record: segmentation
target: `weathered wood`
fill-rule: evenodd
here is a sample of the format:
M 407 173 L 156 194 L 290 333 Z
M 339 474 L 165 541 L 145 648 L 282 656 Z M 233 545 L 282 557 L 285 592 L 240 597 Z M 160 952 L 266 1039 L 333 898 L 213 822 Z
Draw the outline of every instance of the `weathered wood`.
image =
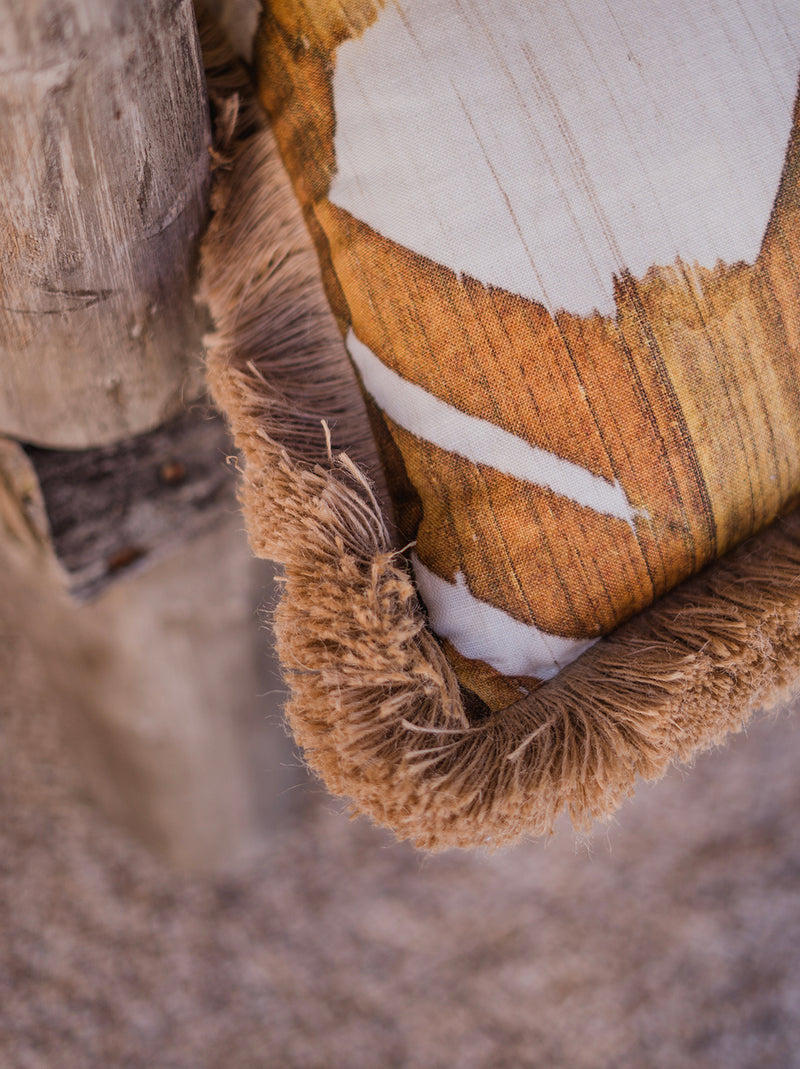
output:
M 153 428 L 202 391 L 200 335 L 206 324 L 191 298 L 197 240 L 206 218 L 210 137 L 205 84 L 191 0 L 0 0 L 0 188 L 3 204 L 0 220 L 0 433 L 44 445 L 68 448 L 104 444 Z
M 114 579 L 156 561 L 228 518 L 236 509 L 233 473 L 225 458 L 233 451 L 223 419 L 205 404 L 197 403 L 181 416 L 149 433 L 111 445 L 80 451 L 58 451 L 29 446 L 25 450 L 36 477 L 46 513 L 53 550 L 67 577 L 69 591 L 80 600 L 95 596 Z
M 204 221 L 209 157 L 204 83 L 189 0 L 0 0 L 0 193 L 0 430 L 29 444 L 0 437 L 0 568 L 9 612 L 37 653 L 37 671 L 61 704 L 65 725 L 64 761 L 79 761 L 85 793 L 160 853 L 190 867 L 219 867 L 248 845 L 259 821 L 284 808 L 289 745 L 276 727 L 268 729 L 262 695 L 276 685 L 263 677 L 266 661 L 256 610 L 256 587 L 266 582 L 263 564 L 251 560 L 235 500 L 229 441 L 221 420 L 195 399 L 202 389 L 200 331 L 205 325 L 191 299 L 196 239 Z

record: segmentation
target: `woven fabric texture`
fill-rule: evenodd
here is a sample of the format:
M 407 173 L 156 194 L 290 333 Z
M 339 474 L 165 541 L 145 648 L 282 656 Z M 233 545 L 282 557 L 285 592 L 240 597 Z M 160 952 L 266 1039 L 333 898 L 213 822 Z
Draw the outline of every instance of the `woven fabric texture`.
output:
M 800 107 L 800 8 L 791 0 L 727 2 L 701 8 L 684 1 L 654 10 L 629 2 L 474 2 L 274 0 L 263 16 L 257 48 L 262 99 L 318 252 L 327 296 L 367 398 L 403 542 L 409 543 L 417 589 L 461 683 L 493 710 L 504 709 L 551 678 L 597 640 L 794 505 L 800 485 Z

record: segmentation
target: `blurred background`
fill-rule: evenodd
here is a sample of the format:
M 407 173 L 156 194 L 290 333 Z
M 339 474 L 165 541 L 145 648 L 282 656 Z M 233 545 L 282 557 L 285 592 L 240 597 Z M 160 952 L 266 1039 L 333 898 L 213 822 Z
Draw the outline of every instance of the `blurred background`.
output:
M 580 839 L 565 824 L 549 842 L 532 842 L 502 853 L 424 856 L 358 819 L 307 777 L 280 723 L 281 694 L 258 606 L 274 598 L 268 566 L 250 561 L 238 520 L 180 555 L 116 586 L 82 609 L 55 598 L 42 577 L 4 559 L 0 583 L 0 1065 L 20 1069 L 107 1067 L 178 1069 L 304 1069 L 598 1067 L 783 1067 L 800 1065 L 800 738 L 791 709 L 753 721 L 749 731 L 655 785 L 642 785 L 613 822 Z M 205 705 L 184 679 L 209 680 L 209 648 L 186 606 L 185 577 L 214 556 L 229 586 L 209 577 L 209 590 L 239 652 L 220 646 L 217 673 L 239 671 L 239 701 Z M 214 820 L 214 803 L 191 778 L 204 764 L 220 797 L 219 819 L 230 849 L 202 822 Z M 125 707 L 107 688 L 126 688 L 132 713 L 112 732 L 100 706 Z M 214 732 L 213 719 L 236 721 L 247 746 L 232 754 L 229 735 Z M 174 824 L 160 811 L 170 807 L 169 784 L 153 768 L 152 754 L 161 755 L 173 778 Z M 196 763 L 178 760 L 178 736 L 196 741 Z M 141 605 L 157 593 L 162 607 L 144 629 Z M 241 676 L 250 649 L 259 679 Z M 231 774 L 243 790 L 230 793 Z M 142 675 L 151 689 L 143 702 Z

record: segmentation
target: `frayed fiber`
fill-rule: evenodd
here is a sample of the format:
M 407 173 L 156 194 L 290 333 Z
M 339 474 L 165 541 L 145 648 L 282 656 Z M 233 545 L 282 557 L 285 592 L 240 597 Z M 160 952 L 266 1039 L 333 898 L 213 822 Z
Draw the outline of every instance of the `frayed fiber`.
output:
M 467 702 L 419 606 L 405 560 L 392 541 L 376 454 L 356 380 L 323 290 L 316 255 L 268 128 L 221 146 L 213 219 L 202 255 L 202 290 L 217 327 L 208 344 L 208 378 L 217 404 L 227 413 L 243 463 L 241 497 L 253 551 L 284 566 L 284 592 L 275 619 L 278 650 L 292 694 L 285 712 L 308 763 L 333 793 L 351 799 L 352 807 L 425 850 L 510 844 L 526 836 L 548 834 L 564 810 L 580 830 L 612 812 L 632 792 L 637 776 L 649 780 L 741 727 L 755 709 L 776 704 L 794 683 L 800 666 L 800 516 L 793 513 L 661 599 L 524 700 L 491 715 Z

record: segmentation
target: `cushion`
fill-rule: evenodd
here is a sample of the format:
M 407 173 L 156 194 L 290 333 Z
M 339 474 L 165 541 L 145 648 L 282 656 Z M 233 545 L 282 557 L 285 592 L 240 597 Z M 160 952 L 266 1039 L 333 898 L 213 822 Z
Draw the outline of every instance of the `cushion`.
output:
M 800 15 L 788 0 L 646 7 L 629 2 L 373 3 L 369 0 L 270 0 L 255 44 L 260 91 L 272 127 L 230 142 L 236 112 L 223 108 L 214 218 L 203 252 L 203 290 L 218 327 L 209 341 L 209 379 L 241 449 L 245 514 L 253 550 L 284 565 L 283 596 L 274 616 L 278 648 L 291 690 L 286 715 L 311 767 L 361 811 L 423 847 L 495 845 L 551 830 L 564 808 L 580 828 L 617 807 L 639 777 L 653 778 L 781 699 L 800 673 L 800 517 L 797 513 L 800 313 L 798 277 Z
M 794 502 L 800 483 L 800 313 L 795 259 L 800 251 L 798 85 L 800 70 L 800 8 L 791 0 L 713 6 L 519 2 L 285 3 L 267 8 L 258 43 L 262 96 L 317 245 L 327 293 L 371 407 L 400 529 L 430 621 L 464 684 L 498 711 L 557 673 L 595 642 L 706 564 L 759 530 Z

